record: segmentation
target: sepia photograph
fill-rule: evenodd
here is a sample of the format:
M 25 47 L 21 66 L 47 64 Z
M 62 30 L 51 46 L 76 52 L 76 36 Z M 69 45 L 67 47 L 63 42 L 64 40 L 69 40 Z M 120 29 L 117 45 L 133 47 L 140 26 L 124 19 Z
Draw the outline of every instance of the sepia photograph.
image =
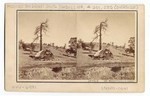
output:
M 136 74 L 135 49 L 136 24 L 136 11 L 18 11 L 18 19 L 17 17 L 18 25 L 18 38 L 19 42 L 18 55 L 18 66 L 19 80 L 81 80 L 92 80 L 96 80 L 100 81 L 105 80 L 119 80 L 118 82 L 129 80 L 133 80 L 132 82 L 136 80 Z

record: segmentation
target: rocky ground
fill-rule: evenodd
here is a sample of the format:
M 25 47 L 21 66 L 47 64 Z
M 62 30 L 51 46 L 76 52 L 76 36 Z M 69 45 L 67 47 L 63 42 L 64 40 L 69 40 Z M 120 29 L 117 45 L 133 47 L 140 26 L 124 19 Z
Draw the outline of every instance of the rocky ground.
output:
M 116 70 L 112 70 L 112 68 L 106 67 L 94 67 L 80 68 L 72 67 L 64 68 L 60 68 L 57 72 L 52 69 L 54 68 L 43 67 L 41 68 L 32 68 L 24 70 L 20 70 L 19 79 L 34 80 L 134 80 L 135 78 L 135 74 L 134 67 L 131 67 L 119 68 Z

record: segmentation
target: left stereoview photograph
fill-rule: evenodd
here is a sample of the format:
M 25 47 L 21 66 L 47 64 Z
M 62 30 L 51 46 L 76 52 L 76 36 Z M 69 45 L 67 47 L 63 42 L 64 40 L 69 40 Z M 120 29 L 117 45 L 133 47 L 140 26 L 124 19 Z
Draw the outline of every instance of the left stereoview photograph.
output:
M 19 11 L 17 12 L 18 18 L 17 19 L 18 31 L 17 29 L 18 35 L 18 46 L 16 47 L 20 48 L 17 50 L 18 54 L 17 71 L 18 71 L 17 78 L 18 82 L 20 80 L 66 80 L 75 79 L 72 76 L 71 70 L 74 70 L 73 66 L 76 66 L 77 43 L 76 22 L 76 15 L 74 12 L 70 12 L 44 11 Z

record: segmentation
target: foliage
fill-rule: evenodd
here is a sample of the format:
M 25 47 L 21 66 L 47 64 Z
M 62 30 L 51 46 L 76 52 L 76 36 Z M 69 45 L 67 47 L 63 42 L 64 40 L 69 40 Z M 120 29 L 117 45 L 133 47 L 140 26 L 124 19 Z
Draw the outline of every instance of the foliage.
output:
M 67 49 L 66 48 L 66 52 L 69 56 L 69 54 L 74 54 L 75 58 L 76 57 L 77 51 L 77 37 L 72 37 L 71 39 L 70 37 L 69 44 L 70 44 L 69 47 L 71 48 Z
M 135 73 L 134 68 L 136 67 L 122 67 L 120 71 L 115 72 L 111 71 L 111 68 L 109 67 L 93 67 L 81 68 L 71 67 L 67 67 L 61 68 L 63 69 L 59 72 L 54 72 L 53 73 L 52 68 L 47 67 L 43 67 L 41 68 L 31 68 L 23 70 L 20 70 L 19 78 L 22 79 L 37 80 L 41 79 L 50 80 L 134 80 L 135 78 Z
M 129 47 L 133 49 L 134 51 L 135 49 L 135 37 L 130 37 L 129 42 L 128 40 L 129 46 Z

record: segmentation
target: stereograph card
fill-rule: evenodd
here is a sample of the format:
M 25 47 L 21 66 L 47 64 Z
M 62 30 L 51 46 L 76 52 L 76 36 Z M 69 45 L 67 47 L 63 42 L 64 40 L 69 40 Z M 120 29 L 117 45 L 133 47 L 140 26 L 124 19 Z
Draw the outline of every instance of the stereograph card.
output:
M 5 90 L 9 91 L 42 92 L 143 92 L 144 90 L 145 73 L 144 52 L 145 45 L 144 44 L 144 5 L 136 4 L 135 5 L 129 4 L 115 4 L 111 5 L 107 4 L 58 4 L 19 3 L 13 4 L 5 4 Z

